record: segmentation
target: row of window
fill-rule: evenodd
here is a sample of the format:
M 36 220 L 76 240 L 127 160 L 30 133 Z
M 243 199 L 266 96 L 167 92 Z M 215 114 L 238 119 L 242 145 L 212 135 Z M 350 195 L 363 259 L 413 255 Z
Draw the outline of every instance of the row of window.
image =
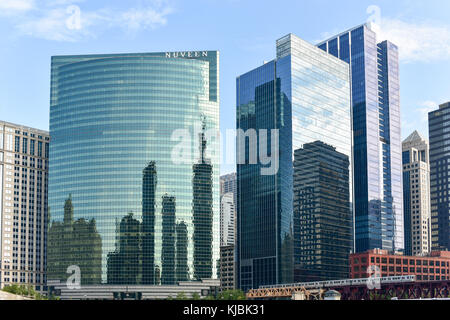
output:
M 45 158 L 49 158 L 49 143 L 45 143 L 45 150 L 44 148 L 43 150 L 44 144 L 42 141 L 37 141 L 37 155 L 36 152 L 36 140 L 29 139 L 24 137 L 22 139 L 22 150 L 20 147 L 20 140 L 21 140 L 19 136 L 15 136 L 15 152 L 20 153 L 33 155 L 34 156 L 43 157 L 43 153 Z
M 413 265 L 433 266 L 450 267 L 450 261 L 431 260 L 427 260 L 398 258 L 374 257 L 370 257 L 370 263 L 394 264 Z M 358 264 L 363 264 L 367 264 L 367 260 L 366 256 L 361 258 L 353 258 L 353 264 L 357 265 Z

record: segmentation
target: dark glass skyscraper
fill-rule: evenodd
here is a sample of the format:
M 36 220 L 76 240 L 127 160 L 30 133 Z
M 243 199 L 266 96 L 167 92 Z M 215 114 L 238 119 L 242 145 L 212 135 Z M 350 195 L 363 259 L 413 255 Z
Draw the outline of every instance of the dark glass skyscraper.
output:
M 341 279 L 349 278 L 349 257 L 352 247 L 352 235 L 349 178 L 350 161 L 348 155 L 337 152 L 335 148 L 319 141 L 306 144 L 301 149 L 295 150 L 294 167 L 294 282 L 323 281 Z
M 450 101 L 441 105 L 438 110 L 429 113 L 430 170 L 431 215 L 431 234 L 432 250 L 450 250 L 450 166 Z
M 211 243 L 213 239 L 212 229 L 213 219 L 212 176 L 213 168 L 210 159 L 207 158 L 205 153 L 206 149 L 206 142 L 204 133 L 199 134 L 200 161 L 193 165 L 193 220 L 194 230 L 193 234 L 194 248 L 194 275 L 195 279 L 209 279 L 212 275 L 212 252 Z M 220 238 L 220 229 L 219 236 Z
M 219 53 L 215 51 L 190 51 L 184 52 L 120 54 L 76 56 L 58 56 L 52 58 L 50 132 L 54 139 L 50 147 L 51 165 L 49 181 L 49 206 L 51 211 L 49 241 L 49 280 L 65 281 L 69 275 L 65 272 L 70 265 L 79 265 L 83 284 L 159 285 L 208 278 L 217 279 L 217 263 L 219 256 L 219 141 L 207 135 L 209 129 L 217 133 L 219 129 Z M 65 229 L 74 230 L 80 245 L 65 240 Z M 205 138 L 200 149 L 198 138 L 203 129 Z M 91 255 L 92 265 L 85 267 L 82 263 Z M 65 220 L 65 210 L 71 213 Z M 207 157 L 208 164 L 200 162 Z M 77 233 L 78 228 L 87 235 Z M 203 149 L 203 158 L 198 152 Z M 198 254 L 199 245 L 202 251 Z
M 371 249 L 378 248 L 393 251 L 404 250 L 402 171 L 402 160 L 401 133 L 398 48 L 388 40 L 377 44 L 376 33 L 367 25 L 362 25 L 340 34 L 318 45 L 321 49 L 350 64 L 352 79 L 353 148 L 354 164 L 354 238 L 355 252 L 361 252 Z
M 176 280 L 175 267 L 175 214 L 176 202 L 175 198 L 171 196 L 165 195 L 162 200 L 162 263 L 161 284 L 166 285 L 171 285 L 175 284 Z
M 144 259 L 142 261 L 142 284 L 149 285 L 156 284 L 155 273 L 155 230 L 156 208 L 156 198 L 155 200 L 157 185 L 157 178 L 156 163 L 152 160 L 143 171 L 142 196 L 142 247 Z
M 237 164 L 237 254 L 238 260 L 237 271 L 238 277 L 237 286 L 243 289 L 256 288 L 262 285 L 280 284 L 293 281 L 293 176 L 294 150 L 302 148 L 304 144 L 320 140 L 334 147 L 351 159 L 351 130 L 349 65 L 293 35 L 289 34 L 277 41 L 277 58 L 237 78 L 237 128 L 247 133 L 249 137 L 254 133 L 256 138 L 242 146 L 238 139 L 237 157 L 246 160 Z M 279 159 L 279 168 L 274 175 L 263 175 L 261 170 L 270 166 L 259 161 L 255 164 L 250 163 L 250 158 L 263 147 L 271 151 L 271 145 L 277 143 L 271 139 L 271 129 L 279 131 L 279 148 L 270 155 Z M 267 139 L 262 138 L 260 130 L 268 130 Z

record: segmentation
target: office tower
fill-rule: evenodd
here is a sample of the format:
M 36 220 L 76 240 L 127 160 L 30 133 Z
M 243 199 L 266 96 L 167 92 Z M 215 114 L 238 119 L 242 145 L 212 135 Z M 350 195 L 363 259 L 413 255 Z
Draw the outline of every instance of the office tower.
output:
M 236 279 L 235 248 L 234 244 L 229 246 L 220 246 L 220 287 L 221 291 L 233 290 L 236 289 Z
M 236 173 L 229 173 L 231 174 L 224 175 L 220 177 L 220 192 L 221 196 L 222 196 L 227 193 L 233 193 L 234 199 L 234 201 L 236 201 L 237 193 L 237 177 Z
M 190 51 L 184 52 L 116 54 L 74 56 L 57 56 L 52 58 L 50 122 L 52 164 L 49 175 L 49 201 L 53 242 L 49 240 L 49 278 L 56 288 L 58 283 L 64 283 L 71 274 L 65 273 L 75 259 L 80 267 L 82 289 L 85 285 L 98 286 L 110 283 L 109 279 L 119 279 L 122 285 L 150 286 L 176 282 L 176 247 L 182 248 L 179 257 L 187 265 L 179 265 L 181 278 L 188 281 L 198 280 L 196 269 L 201 265 L 201 277 L 217 281 L 217 263 L 220 254 L 219 223 L 219 139 L 205 138 L 201 146 L 209 163 L 199 163 L 198 137 L 203 128 L 206 138 L 219 131 L 219 51 Z M 69 241 L 57 242 L 64 234 L 64 205 L 69 196 L 73 207 L 73 225 L 78 221 L 90 222 L 99 238 L 86 241 L 73 254 L 63 255 L 59 249 L 70 253 L 73 246 Z M 125 254 L 122 261 L 115 256 L 123 250 L 119 245 L 127 234 L 133 242 L 138 244 L 139 253 Z M 89 257 L 87 252 L 100 253 L 100 267 L 85 269 Z M 133 227 L 137 234 L 123 233 L 120 223 L 125 218 Z M 185 227 L 178 237 L 175 228 L 183 222 Z M 203 251 L 199 255 L 195 254 L 199 244 L 195 241 L 199 241 Z M 208 226 L 201 225 L 206 213 Z M 195 228 L 199 219 L 200 230 Z
M 385 249 L 389 251 L 400 251 L 404 249 L 403 203 L 402 180 L 400 97 L 399 90 L 399 71 L 398 50 L 397 46 L 388 41 L 377 43 L 376 34 L 368 23 L 354 28 L 331 38 L 319 44 L 319 48 L 350 64 L 352 84 L 353 149 L 354 165 L 354 198 L 355 252 L 362 252 L 376 248 Z
M 46 291 L 47 224 L 48 220 L 47 193 L 48 187 L 49 132 L 1 121 L 0 122 L 0 274 L 0 290 L 8 285 L 21 284 L 31 285 L 39 292 Z
M 349 156 L 336 151 L 336 148 L 318 141 L 312 143 L 304 144 L 303 148 L 294 151 L 294 282 L 322 281 L 347 279 L 349 275 L 349 257 L 352 247 L 352 234 L 349 177 L 350 162 Z
M 245 290 L 265 285 L 288 283 L 293 282 L 293 166 L 294 150 L 302 148 L 304 144 L 319 141 L 335 147 L 337 151 L 351 157 L 350 73 L 348 64 L 293 35 L 289 34 L 277 41 L 277 58 L 237 78 L 237 126 L 245 140 L 238 138 L 237 149 L 237 214 L 237 258 L 237 286 Z M 266 149 L 273 161 L 254 161 L 260 151 Z
M 430 155 L 429 159 L 430 167 L 430 182 L 431 204 L 431 243 L 433 251 L 442 250 L 450 250 L 450 204 L 449 200 L 450 184 L 450 171 L 449 167 L 450 161 L 450 140 L 447 133 L 450 129 L 450 101 L 439 106 L 438 110 L 429 113 L 429 129 Z
M 229 192 L 222 195 L 221 197 L 220 220 L 220 246 L 234 246 L 235 244 L 236 223 L 235 216 L 235 210 L 234 197 L 233 193 Z
M 222 291 L 231 290 L 235 289 L 235 255 L 236 233 L 236 221 L 235 196 L 232 191 L 221 195 L 220 222 L 220 268 L 219 272 L 220 276 L 220 287 Z M 222 187 L 222 191 L 226 189 Z
M 220 287 L 221 291 L 232 290 L 236 288 L 236 265 L 235 261 L 236 229 L 236 217 L 237 181 L 236 173 L 231 173 L 220 177 L 220 192 L 221 196 L 220 221 L 220 268 L 219 272 L 220 276 Z
M 431 233 L 430 182 L 429 153 L 429 146 L 428 141 L 421 136 L 416 130 L 402 143 L 403 155 L 403 187 L 404 197 L 405 253 L 407 255 L 422 256 L 428 254 L 431 250 L 430 239 L 431 241 Z

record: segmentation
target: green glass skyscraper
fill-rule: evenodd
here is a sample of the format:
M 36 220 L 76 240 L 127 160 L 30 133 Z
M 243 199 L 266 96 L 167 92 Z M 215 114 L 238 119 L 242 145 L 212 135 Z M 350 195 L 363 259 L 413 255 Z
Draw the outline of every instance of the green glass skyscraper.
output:
M 80 267 L 82 285 L 118 284 L 123 285 L 170 285 L 178 282 L 217 277 L 217 263 L 219 256 L 219 140 L 208 137 L 207 132 L 219 132 L 219 51 L 190 51 L 184 52 L 120 54 L 76 56 L 58 56 L 52 58 L 50 130 L 53 139 L 50 149 L 49 205 L 50 215 L 48 261 L 48 279 L 64 282 L 68 278 L 67 269 L 73 265 Z M 86 231 L 86 234 L 75 234 L 77 229 Z

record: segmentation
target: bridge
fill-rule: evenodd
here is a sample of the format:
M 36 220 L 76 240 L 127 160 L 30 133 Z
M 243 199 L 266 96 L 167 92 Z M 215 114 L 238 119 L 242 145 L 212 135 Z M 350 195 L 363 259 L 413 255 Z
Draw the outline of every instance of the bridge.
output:
M 323 300 L 324 295 L 327 291 L 334 290 L 341 294 L 341 300 L 389 300 L 393 298 L 401 299 L 446 299 L 450 298 L 450 280 L 434 281 L 417 281 L 415 276 L 398 276 L 396 277 L 353 279 L 319 282 L 300 283 L 274 286 L 266 286 L 251 290 L 247 294 L 247 298 L 251 300 L 278 299 L 313 300 Z

